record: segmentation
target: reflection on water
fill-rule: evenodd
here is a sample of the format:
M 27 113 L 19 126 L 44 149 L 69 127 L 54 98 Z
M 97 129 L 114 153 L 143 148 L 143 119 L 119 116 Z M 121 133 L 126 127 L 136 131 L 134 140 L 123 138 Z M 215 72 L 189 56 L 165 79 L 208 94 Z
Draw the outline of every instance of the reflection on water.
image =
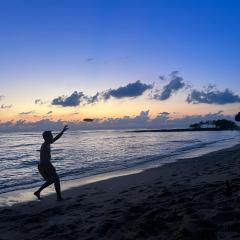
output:
M 144 164 L 152 164 L 157 165 L 162 161 L 166 162 L 171 159 L 170 156 L 177 156 L 184 153 L 190 154 L 198 151 L 202 153 L 206 152 L 210 148 L 219 148 L 237 143 L 239 139 L 239 132 L 234 131 L 214 132 L 193 132 L 171 133 L 135 133 L 120 131 L 69 131 L 57 142 L 52 145 L 52 161 L 56 167 L 62 180 L 79 178 L 122 169 L 126 169 Z M 0 159 L 1 163 L 0 180 L 0 193 L 20 189 L 38 186 L 42 180 L 37 171 L 37 166 L 39 158 L 39 151 L 42 141 L 41 133 L 0 133 Z

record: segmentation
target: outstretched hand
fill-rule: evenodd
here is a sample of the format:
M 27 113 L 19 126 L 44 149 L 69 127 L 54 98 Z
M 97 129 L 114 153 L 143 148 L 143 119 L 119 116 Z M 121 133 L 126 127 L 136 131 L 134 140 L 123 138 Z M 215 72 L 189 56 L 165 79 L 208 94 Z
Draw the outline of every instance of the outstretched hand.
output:
M 69 125 L 65 125 L 62 131 L 63 132 L 64 132 L 69 129 L 68 126 Z
M 51 144 L 58 140 L 63 134 L 67 129 L 68 131 L 68 127 L 66 124 L 63 129 L 57 136 L 52 139 Z

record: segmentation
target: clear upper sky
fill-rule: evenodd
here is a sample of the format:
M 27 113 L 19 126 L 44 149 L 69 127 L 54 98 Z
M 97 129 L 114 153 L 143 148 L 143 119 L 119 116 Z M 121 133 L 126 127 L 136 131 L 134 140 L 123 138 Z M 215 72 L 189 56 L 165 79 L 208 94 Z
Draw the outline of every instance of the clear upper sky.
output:
M 22 0 L 2 0 L 0 4 L 0 97 L 1 113 L 0 117 L 2 121 L 22 119 L 40 120 L 47 112 L 52 119 L 81 119 L 85 117 L 119 117 L 136 115 L 143 110 L 150 110 L 151 115 L 156 115 L 161 112 L 168 112 L 176 117 L 222 111 L 227 114 L 233 114 L 238 110 L 240 101 L 240 85 L 239 81 L 240 69 L 240 27 L 240 1 L 236 0 L 177 0 L 83 0 L 79 1 L 45 0 L 38 1 Z M 90 104 L 89 99 L 93 96 L 98 92 L 102 95 L 94 104 Z M 137 93 L 135 88 L 142 88 L 138 84 L 133 85 L 138 79 L 142 85 L 150 86 Z M 113 90 L 120 91 L 120 95 L 109 92 L 110 87 Z M 203 89 L 210 84 L 215 84 L 216 88 Z M 163 90 L 170 92 L 169 96 L 163 98 Z M 35 104 L 35 99 L 41 99 L 41 103 Z M 169 76 L 172 71 L 180 71 L 176 74 Z M 80 96 L 78 92 L 83 92 L 86 97 Z M 190 94 L 191 100 L 185 101 Z M 68 99 L 76 91 L 76 95 Z M 165 75 L 163 80 L 158 77 Z M 52 102 L 59 97 L 58 101 Z

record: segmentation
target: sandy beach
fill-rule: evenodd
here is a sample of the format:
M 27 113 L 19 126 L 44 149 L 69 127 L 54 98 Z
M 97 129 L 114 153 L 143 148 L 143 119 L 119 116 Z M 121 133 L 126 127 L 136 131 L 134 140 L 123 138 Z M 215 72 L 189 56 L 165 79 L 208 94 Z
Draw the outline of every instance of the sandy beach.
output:
M 181 159 L 174 163 L 170 163 L 158 168 L 147 170 L 141 173 L 118 177 L 70 189 L 63 192 L 65 200 L 61 202 L 56 202 L 55 195 L 46 196 L 43 200 L 17 204 L 10 207 L 1 207 L 0 212 L 0 240 L 7 240 L 19 239 L 23 240 L 46 239 L 121 239 L 198 239 L 240 239 L 240 145 L 231 148 L 222 150 L 191 159 Z M 226 179 L 230 181 L 231 188 L 227 188 L 225 183 Z

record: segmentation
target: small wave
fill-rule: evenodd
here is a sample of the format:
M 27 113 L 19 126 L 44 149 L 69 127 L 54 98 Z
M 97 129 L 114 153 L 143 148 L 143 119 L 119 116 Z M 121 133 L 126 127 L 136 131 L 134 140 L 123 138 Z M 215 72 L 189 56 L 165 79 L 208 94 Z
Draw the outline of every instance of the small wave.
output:
M 37 160 L 30 160 L 28 161 L 23 161 L 20 166 L 19 166 L 15 168 L 19 169 L 31 166 L 37 166 L 37 165 L 39 161 Z
M 128 139 L 137 138 L 137 136 L 120 136 L 116 138 L 120 139 Z
M 65 150 L 62 148 L 56 148 L 54 149 L 53 147 L 52 151 L 53 153 L 56 152 L 61 152 Z
M 199 140 L 171 140 L 173 141 L 169 141 L 169 143 L 191 143 L 202 142 Z
M 205 142 L 201 142 L 200 140 L 190 141 L 186 141 L 187 143 L 191 142 L 189 143 L 194 143 L 194 142 L 198 144 L 192 144 L 194 145 L 186 146 L 178 149 L 177 148 L 175 152 L 177 153 L 179 152 L 183 152 L 196 149 L 199 148 L 203 148 L 214 144 L 223 142 L 235 139 L 236 138 L 224 138 L 226 139 L 221 139 L 213 141 Z
M 213 142 L 203 143 L 195 144 L 193 145 L 180 148 L 173 152 L 182 152 L 191 150 L 199 148 L 202 148 L 211 144 L 217 143 L 219 141 L 211 141 Z
M 38 144 L 19 144 L 18 145 L 14 145 L 10 146 L 12 145 L 8 146 L 11 148 L 11 147 L 15 148 L 22 147 L 34 146 Z
M 30 181 L 25 181 L 17 182 L 10 184 L 0 184 L 0 194 L 9 192 L 17 190 L 21 190 L 30 188 L 38 186 L 42 181 L 41 180 L 33 179 Z
M 6 153 L 6 157 L 0 157 L 1 160 L 5 161 L 8 160 L 6 161 L 10 160 L 8 161 L 13 161 L 22 159 L 27 158 L 31 156 L 30 154 L 15 155 L 11 156 L 13 155 L 8 156 Z

